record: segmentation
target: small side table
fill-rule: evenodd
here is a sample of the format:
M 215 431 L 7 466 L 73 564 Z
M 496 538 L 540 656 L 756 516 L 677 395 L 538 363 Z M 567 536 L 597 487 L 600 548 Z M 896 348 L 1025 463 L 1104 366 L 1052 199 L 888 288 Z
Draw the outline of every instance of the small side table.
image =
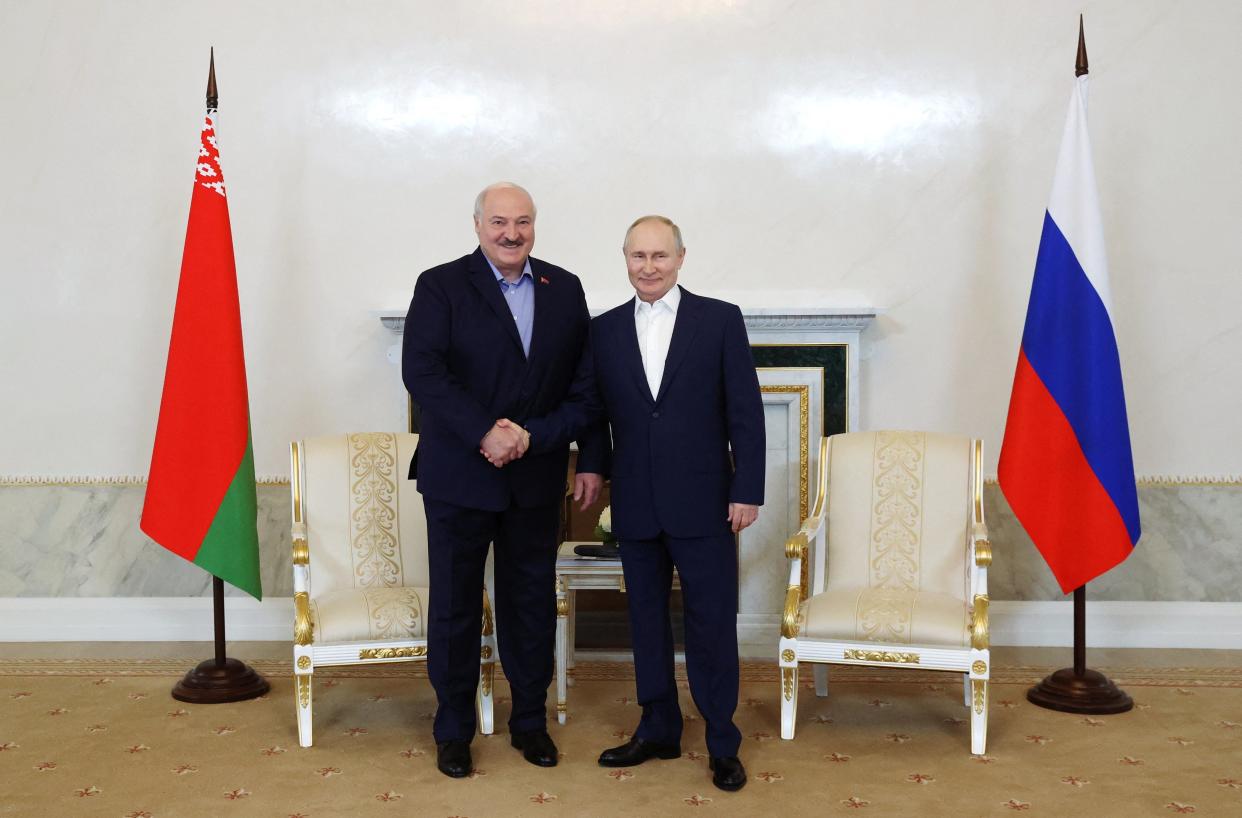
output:
M 574 553 L 575 546 L 589 543 L 582 541 L 567 541 L 560 546 L 556 566 L 556 596 L 557 600 L 556 651 L 557 719 L 563 725 L 567 717 L 567 699 L 568 673 L 574 666 L 576 590 L 618 590 L 624 594 L 626 590 L 621 561 L 580 556 Z M 678 578 L 674 573 L 673 588 L 679 588 Z

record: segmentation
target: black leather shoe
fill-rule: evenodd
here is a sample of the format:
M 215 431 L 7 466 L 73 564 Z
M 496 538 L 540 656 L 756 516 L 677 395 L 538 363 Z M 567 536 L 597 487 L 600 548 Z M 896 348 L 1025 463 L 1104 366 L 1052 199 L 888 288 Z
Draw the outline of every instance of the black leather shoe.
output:
M 558 750 L 546 730 L 536 730 L 527 732 L 511 734 L 511 746 L 521 750 L 525 759 L 532 764 L 543 767 L 552 767 L 557 765 L 559 758 Z
M 437 766 L 440 771 L 449 777 L 460 778 L 467 776 L 472 771 L 472 763 L 469 742 L 462 740 L 452 740 L 437 744 Z
M 711 757 L 709 761 L 709 767 L 713 772 L 713 783 L 718 788 L 727 791 L 738 791 L 746 784 L 747 778 L 743 765 L 737 757 Z
M 609 767 L 629 767 L 638 765 L 652 758 L 665 759 L 674 759 L 681 756 L 681 747 L 676 744 L 664 744 L 651 742 L 635 737 L 625 744 L 605 750 L 599 757 L 598 762 L 600 766 Z

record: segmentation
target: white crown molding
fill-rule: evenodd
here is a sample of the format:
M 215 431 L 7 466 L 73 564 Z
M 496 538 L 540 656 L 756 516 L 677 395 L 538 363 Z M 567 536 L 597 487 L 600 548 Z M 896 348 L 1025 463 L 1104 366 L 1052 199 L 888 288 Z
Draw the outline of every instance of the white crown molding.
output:
M 115 641 L 207 641 L 213 639 L 211 597 L 175 598 L 90 598 L 0 598 L 0 642 Z M 1087 601 L 1087 638 L 1089 647 L 1235 649 L 1242 644 L 1242 602 L 1127 602 Z M 992 601 L 990 610 L 992 646 L 1070 647 L 1072 643 L 1072 601 Z M 293 607 L 290 597 L 270 597 L 261 602 L 245 597 L 226 597 L 227 636 L 230 641 L 292 641 Z M 751 614 L 738 616 L 738 637 L 744 655 L 762 657 L 768 646 L 774 658 L 780 627 L 779 614 Z

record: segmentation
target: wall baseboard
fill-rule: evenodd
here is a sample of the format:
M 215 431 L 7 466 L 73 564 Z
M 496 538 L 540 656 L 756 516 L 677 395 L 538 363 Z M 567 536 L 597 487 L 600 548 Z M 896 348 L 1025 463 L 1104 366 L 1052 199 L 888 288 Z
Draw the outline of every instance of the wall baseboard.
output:
M 19 598 L 0 598 L 0 642 L 117 641 L 209 641 L 213 638 L 211 597 L 175 598 L 147 597 Z M 1199 602 L 1087 601 L 1087 635 L 1089 647 L 1242 649 L 1242 602 Z M 1072 646 L 1072 602 L 1066 601 L 994 601 L 989 608 L 993 646 Z M 247 597 L 226 597 L 227 637 L 229 641 L 290 641 L 292 636 L 293 608 L 290 597 L 273 597 L 260 602 Z M 750 649 L 771 641 L 774 649 L 779 634 L 780 616 L 775 614 L 746 614 L 739 616 L 739 642 Z

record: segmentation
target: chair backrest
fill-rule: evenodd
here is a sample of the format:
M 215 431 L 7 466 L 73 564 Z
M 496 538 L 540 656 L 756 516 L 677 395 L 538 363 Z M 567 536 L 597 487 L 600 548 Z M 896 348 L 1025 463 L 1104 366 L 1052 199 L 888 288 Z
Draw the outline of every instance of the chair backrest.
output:
M 969 589 L 968 537 L 972 492 L 972 440 L 965 437 L 909 431 L 877 431 L 835 435 L 830 439 L 827 495 L 828 537 L 826 590 L 863 587 L 897 591 L 906 590 L 935 591 L 967 600 Z
M 426 520 L 421 496 L 406 475 L 419 437 L 409 433 L 352 433 L 311 438 L 300 442 L 300 474 L 293 475 L 295 493 L 300 493 L 310 558 L 312 596 L 319 597 L 330 591 L 351 588 L 428 587 Z

